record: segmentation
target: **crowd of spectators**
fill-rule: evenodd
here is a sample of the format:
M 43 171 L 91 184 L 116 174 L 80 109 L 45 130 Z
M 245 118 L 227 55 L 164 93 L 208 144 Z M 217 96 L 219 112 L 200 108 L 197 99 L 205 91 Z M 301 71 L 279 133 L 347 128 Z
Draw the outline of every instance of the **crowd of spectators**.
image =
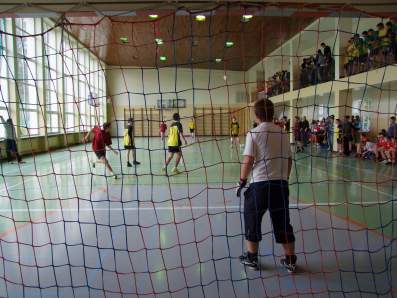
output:
M 305 116 L 301 118 L 296 115 L 292 130 L 294 137 L 296 148 L 296 152 L 304 152 L 310 144 L 314 145 L 318 148 L 326 149 L 333 153 L 334 144 L 333 143 L 336 138 L 337 146 L 337 153 L 341 155 L 348 156 L 354 154 L 356 158 L 370 159 L 387 164 L 395 164 L 397 161 L 397 125 L 395 116 L 390 117 L 388 129 L 382 129 L 379 133 L 376 138 L 371 138 L 368 134 L 362 130 L 362 122 L 359 116 L 345 116 L 344 119 L 335 119 L 334 115 L 318 120 L 313 120 L 310 125 Z
M 272 97 L 270 96 L 274 96 L 290 91 L 290 74 L 291 73 L 286 70 L 281 70 L 273 75 L 273 76 L 269 77 L 267 81 L 267 96 Z
M 349 40 L 345 50 L 345 62 L 344 64 L 345 76 L 347 76 L 355 74 L 394 63 L 397 58 L 397 24 L 390 21 L 385 23 L 378 23 L 375 30 L 371 28 L 359 34 L 354 34 Z
M 332 52 L 330 47 L 324 43 L 321 44 L 322 49 L 318 49 L 316 55 L 304 58 L 303 59 L 303 63 L 301 64 L 300 75 L 300 87 L 303 88 L 312 85 L 332 80 L 334 76 L 334 60 L 332 56 Z

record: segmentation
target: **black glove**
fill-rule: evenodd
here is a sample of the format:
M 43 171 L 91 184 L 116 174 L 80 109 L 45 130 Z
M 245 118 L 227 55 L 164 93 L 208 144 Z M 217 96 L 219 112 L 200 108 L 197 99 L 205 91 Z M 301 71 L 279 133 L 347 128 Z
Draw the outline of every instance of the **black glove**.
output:
M 247 179 L 240 179 L 239 183 L 238 184 L 238 188 L 237 186 L 236 193 L 237 197 L 240 197 L 241 196 L 241 192 L 244 187 L 245 187 L 247 183 Z

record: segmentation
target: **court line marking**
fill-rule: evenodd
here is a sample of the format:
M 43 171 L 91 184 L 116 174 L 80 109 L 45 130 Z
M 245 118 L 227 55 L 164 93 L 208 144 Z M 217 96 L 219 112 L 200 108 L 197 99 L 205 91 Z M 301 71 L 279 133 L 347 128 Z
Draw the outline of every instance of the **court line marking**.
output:
M 94 211 L 92 210 L 101 211 L 134 211 L 163 210 L 197 210 L 220 209 L 243 209 L 243 205 L 225 205 L 223 206 L 159 206 L 125 207 L 126 208 L 118 207 L 112 208 L 114 207 L 107 208 L 103 207 L 95 208 L 48 208 L 44 209 L 40 208 L 26 208 L 4 209 L 0 209 L 0 212 L 46 212 L 69 211 Z M 396 203 L 393 201 L 380 201 L 376 202 L 372 201 L 373 202 L 347 202 L 319 203 L 312 204 L 308 203 L 297 203 L 289 204 L 289 207 L 295 209 L 311 207 L 332 207 L 346 205 L 367 206 L 390 203 Z
M 359 182 L 351 181 L 331 181 L 333 182 L 337 182 L 350 183 L 374 192 L 377 193 L 379 193 L 388 197 L 391 197 L 393 200 L 395 196 L 392 195 L 392 194 L 384 192 L 376 188 L 370 187 L 363 184 Z M 327 175 L 338 179 L 340 177 L 339 176 L 332 174 L 329 173 L 329 172 L 317 167 L 313 166 L 310 167 L 313 168 L 319 171 L 321 171 L 325 173 L 327 173 Z M 348 166 L 342 165 L 336 165 L 339 166 L 346 167 L 352 169 L 356 169 L 356 168 Z M 294 162 L 297 163 L 302 166 L 304 166 L 304 164 L 300 162 L 296 161 Z M 391 180 L 393 180 L 392 176 L 391 178 L 390 176 Z M 299 183 L 298 180 L 296 183 L 300 184 Z M 329 179 L 328 182 L 331 182 Z M 377 182 L 374 183 L 378 184 Z M 328 160 L 327 163 L 329 163 Z

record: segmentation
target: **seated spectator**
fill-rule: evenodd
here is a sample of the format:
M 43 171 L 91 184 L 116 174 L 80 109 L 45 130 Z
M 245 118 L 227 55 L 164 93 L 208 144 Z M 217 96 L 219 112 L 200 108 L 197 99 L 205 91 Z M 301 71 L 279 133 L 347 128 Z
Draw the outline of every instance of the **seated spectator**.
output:
M 366 143 L 368 142 L 368 138 L 366 133 L 361 133 L 360 136 L 360 141 L 358 145 L 356 147 L 356 156 L 359 157 L 363 157 L 363 153 L 365 149 Z
M 365 159 L 371 160 L 374 159 L 376 156 L 376 149 L 377 147 L 375 143 L 371 142 L 367 139 L 366 138 L 364 149 L 363 147 L 362 158 Z
M 393 137 L 390 142 L 389 150 L 386 153 L 391 161 L 392 164 L 395 164 L 396 162 L 397 143 L 397 137 Z
M 381 131 L 378 135 L 377 139 L 376 150 L 376 159 L 377 161 L 381 161 L 383 163 L 388 163 L 388 159 L 385 152 L 388 151 L 389 147 L 389 143 L 383 131 Z

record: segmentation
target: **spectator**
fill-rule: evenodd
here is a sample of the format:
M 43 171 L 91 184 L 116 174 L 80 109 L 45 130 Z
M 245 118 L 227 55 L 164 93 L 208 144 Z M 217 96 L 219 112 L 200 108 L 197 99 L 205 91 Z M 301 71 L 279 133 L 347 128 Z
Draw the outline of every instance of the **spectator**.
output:
M 387 131 L 387 137 L 390 139 L 396 137 L 397 137 L 397 127 L 396 118 L 395 116 L 391 116 L 389 121 L 390 121 L 388 130 Z
M 388 63 L 388 58 L 391 53 L 392 53 L 391 46 L 391 31 L 386 28 L 383 23 L 379 23 L 377 24 L 379 43 L 380 41 L 380 46 L 382 50 L 382 66 L 387 65 Z
M 372 142 L 369 141 L 368 138 L 364 140 L 362 140 L 366 142 L 365 143 L 362 154 L 362 158 L 367 159 L 371 159 L 375 157 L 376 155 L 376 144 Z
M 325 122 L 325 129 L 327 142 L 328 146 L 328 150 L 331 152 L 333 152 L 333 147 L 334 129 L 334 115 L 330 115 L 332 116 L 328 116 L 326 121 Z
M 21 156 L 19 155 L 16 140 L 16 134 L 14 125 L 12 119 L 10 118 L 5 121 L 3 117 L 0 115 L 0 121 L 3 125 L 5 130 L 6 152 L 7 157 L 7 161 L 10 162 L 15 158 L 16 158 L 18 163 L 24 163 L 22 160 Z
M 321 50 L 318 50 L 316 55 L 315 62 L 316 71 L 315 73 L 316 77 L 315 78 L 315 82 L 318 83 L 322 82 L 324 77 L 323 73 L 325 66 L 325 58 Z
M 345 120 L 342 125 L 343 145 L 343 151 L 345 155 L 345 156 L 349 156 L 351 152 L 352 148 L 352 124 L 350 120 L 350 116 L 345 116 Z
M 391 45 L 392 43 L 392 49 L 394 50 L 393 53 L 395 62 L 397 59 L 397 24 L 390 21 L 386 23 L 388 30 L 390 30 L 390 34 L 392 38 Z
M 289 133 L 290 131 L 290 119 L 289 119 L 285 116 L 283 117 L 285 126 L 284 127 L 285 131 Z
M 388 154 L 389 154 L 391 161 L 394 165 L 396 163 L 396 159 L 397 145 L 397 138 L 395 137 L 393 137 L 390 142 L 390 146 Z
M 342 129 L 342 125 L 340 119 L 336 119 L 335 122 L 336 128 L 335 126 L 335 131 L 337 142 L 337 150 L 339 154 L 343 154 L 342 146 L 343 140 Z
M 332 59 L 332 55 L 331 48 L 323 42 L 322 41 L 321 46 L 323 49 L 323 53 L 325 58 L 330 60 L 328 61 L 328 63 L 330 63 Z
M 352 126 L 352 136 L 353 144 L 355 145 L 356 149 L 356 156 L 359 156 L 360 154 L 359 150 L 360 144 L 361 122 L 360 117 L 357 115 L 354 119 L 353 117 Z
M 389 148 L 389 144 L 383 130 L 378 135 L 376 147 L 376 160 L 381 162 L 384 163 L 388 163 L 388 159 L 386 155 L 386 152 Z
M 296 115 L 293 130 L 294 135 L 294 139 L 296 148 L 296 152 L 304 152 L 304 149 L 302 145 L 302 134 L 300 117 Z
M 301 125 L 301 129 L 303 145 L 305 147 L 307 147 L 309 140 L 310 130 L 310 126 L 309 122 L 306 117 L 307 116 L 304 116 Z

